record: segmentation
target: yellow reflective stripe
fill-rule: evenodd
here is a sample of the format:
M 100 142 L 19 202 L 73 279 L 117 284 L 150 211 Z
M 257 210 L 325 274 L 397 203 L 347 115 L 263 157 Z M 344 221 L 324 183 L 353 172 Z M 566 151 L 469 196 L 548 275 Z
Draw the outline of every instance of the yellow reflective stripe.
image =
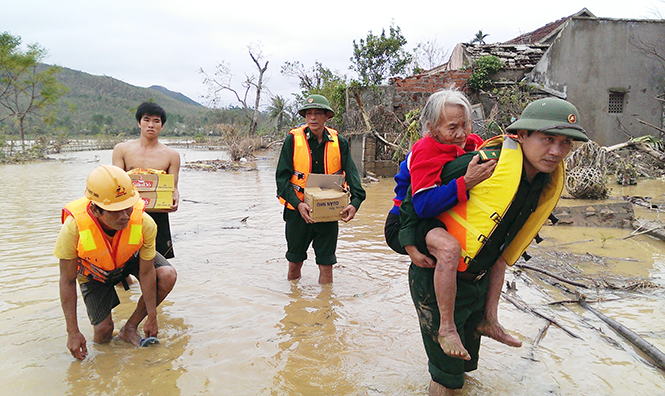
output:
M 482 243 L 483 243 L 487 236 L 482 235 L 478 229 L 476 228 L 455 212 L 451 210 L 448 213 L 451 217 L 461 225 L 469 232 L 473 235 Z M 482 236 L 482 240 L 478 239 Z
M 84 251 L 91 251 L 96 249 L 96 246 L 92 232 L 89 228 L 85 230 L 79 232 L 79 242 L 82 247 Z
M 128 242 L 129 244 L 136 245 L 140 243 L 142 234 L 142 225 L 138 224 L 132 224 Z

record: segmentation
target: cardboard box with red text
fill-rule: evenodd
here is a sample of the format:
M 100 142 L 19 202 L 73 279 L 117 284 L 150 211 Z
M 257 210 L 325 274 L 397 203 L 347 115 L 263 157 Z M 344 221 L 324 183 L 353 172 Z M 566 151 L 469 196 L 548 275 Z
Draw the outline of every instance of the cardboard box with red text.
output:
M 309 214 L 316 222 L 324 222 L 337 221 L 341 219 L 340 212 L 350 203 L 350 193 L 346 191 L 342 191 L 342 187 L 344 183 L 344 175 L 309 174 L 304 193 L 305 197 L 304 202 L 308 204 L 313 211 Z
M 129 174 L 132 182 L 139 192 L 146 191 L 174 191 L 174 174 Z
M 145 204 L 146 211 L 164 211 L 170 209 L 173 203 L 174 181 L 174 174 L 130 174 L 131 181 L 137 189 Z
M 141 198 L 144 202 L 146 211 L 162 211 L 166 209 L 170 209 L 173 202 L 173 191 L 141 191 L 140 194 Z

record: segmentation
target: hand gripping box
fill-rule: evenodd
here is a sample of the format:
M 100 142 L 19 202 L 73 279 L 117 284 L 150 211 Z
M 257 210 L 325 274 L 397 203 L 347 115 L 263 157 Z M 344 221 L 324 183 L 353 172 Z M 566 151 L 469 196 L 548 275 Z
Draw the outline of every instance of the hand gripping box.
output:
M 304 193 L 305 197 L 304 202 L 308 204 L 313 211 L 309 214 L 316 222 L 326 222 L 337 221 L 341 219 L 340 213 L 350 202 L 350 193 L 343 190 L 344 179 L 344 175 L 309 174 Z
M 130 174 L 131 181 L 137 189 L 145 204 L 146 211 L 162 211 L 170 208 L 173 202 L 174 182 L 174 174 Z

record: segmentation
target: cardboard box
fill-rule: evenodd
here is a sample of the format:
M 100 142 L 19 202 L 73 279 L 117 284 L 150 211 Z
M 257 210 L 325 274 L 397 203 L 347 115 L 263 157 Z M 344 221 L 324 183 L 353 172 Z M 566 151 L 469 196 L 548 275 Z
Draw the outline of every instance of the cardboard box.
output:
M 141 191 L 140 194 L 141 198 L 144 202 L 146 211 L 163 211 L 170 208 L 173 203 L 173 191 Z
M 174 191 L 174 174 L 129 174 L 132 182 L 139 192 L 148 191 Z
M 308 204 L 313 211 L 309 214 L 316 222 L 324 222 L 337 221 L 341 219 L 340 212 L 350 203 L 350 192 L 341 191 L 344 181 L 344 175 L 309 174 L 304 193 L 305 197 L 304 202 Z
M 137 189 L 145 204 L 146 211 L 151 212 L 161 212 L 169 210 L 173 202 L 174 182 L 174 174 L 129 174 L 133 184 Z

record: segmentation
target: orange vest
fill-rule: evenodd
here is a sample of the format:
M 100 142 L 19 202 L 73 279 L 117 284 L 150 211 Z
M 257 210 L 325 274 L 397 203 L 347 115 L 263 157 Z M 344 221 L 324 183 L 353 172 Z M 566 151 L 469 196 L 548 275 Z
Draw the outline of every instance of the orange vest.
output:
M 293 166 L 294 170 L 291 179 L 291 183 L 299 199 L 304 202 L 304 189 L 306 185 L 307 179 L 312 169 L 312 163 L 309 144 L 305 132 L 306 125 L 292 130 L 289 133 L 293 135 L 294 146 L 293 151 Z M 341 152 L 339 143 L 338 132 L 330 128 L 326 128 L 331 136 L 332 140 L 325 143 L 324 153 L 324 168 L 325 174 L 342 174 Z M 282 197 L 278 197 L 280 202 L 285 205 L 290 209 L 295 210 L 295 208 Z
M 78 273 L 90 279 L 105 283 L 116 283 L 122 279 L 122 271 L 126 262 L 143 246 L 143 232 L 142 228 L 144 204 L 142 200 L 138 200 L 130 217 L 129 225 L 124 229 L 116 231 L 110 244 L 97 218 L 88 213 L 91 201 L 83 197 L 67 204 L 62 213 L 62 223 L 68 216 L 72 216 L 76 223 L 79 233 L 77 252 L 79 262 Z

